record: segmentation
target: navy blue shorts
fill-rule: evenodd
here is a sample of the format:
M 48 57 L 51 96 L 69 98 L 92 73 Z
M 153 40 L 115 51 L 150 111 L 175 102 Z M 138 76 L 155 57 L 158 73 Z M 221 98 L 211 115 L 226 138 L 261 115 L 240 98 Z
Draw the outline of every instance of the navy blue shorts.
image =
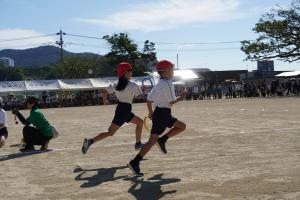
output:
M 156 107 L 153 113 L 152 118 L 152 125 L 151 134 L 161 135 L 166 129 L 167 128 L 171 128 L 177 120 L 176 118 L 171 115 L 171 109 L 169 108 L 162 108 Z
M 0 130 L 0 137 L 3 136 L 7 139 L 8 135 L 8 132 L 6 127 L 2 128 Z
M 133 119 L 134 115 L 135 114 L 131 112 L 132 110 L 132 105 L 128 103 L 125 103 L 119 102 L 117 106 L 115 111 L 115 115 L 113 119 L 112 123 L 118 126 L 122 126 L 125 122 L 129 122 Z

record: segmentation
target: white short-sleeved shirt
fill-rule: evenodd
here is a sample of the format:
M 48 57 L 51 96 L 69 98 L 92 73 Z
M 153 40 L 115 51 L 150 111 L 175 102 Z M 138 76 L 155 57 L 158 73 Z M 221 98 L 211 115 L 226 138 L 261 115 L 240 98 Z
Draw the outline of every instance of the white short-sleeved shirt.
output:
M 6 111 L 5 111 L 2 109 L 0 109 L 0 123 L 5 125 L 3 126 L 6 127 L 8 126 L 8 121 Z
M 154 106 L 154 107 L 167 108 L 171 108 L 170 102 L 175 101 L 176 99 L 174 88 L 174 86 L 172 82 L 172 80 L 160 79 L 159 81 L 151 91 L 146 99 L 153 102 Z
M 116 94 L 117 98 L 120 102 L 132 104 L 133 98 L 142 94 L 142 92 L 140 88 L 136 83 L 129 81 L 129 82 L 125 89 L 121 91 L 117 91 L 116 89 L 116 85 L 110 85 L 110 86 L 106 88 L 107 92 L 111 94 L 114 93 Z

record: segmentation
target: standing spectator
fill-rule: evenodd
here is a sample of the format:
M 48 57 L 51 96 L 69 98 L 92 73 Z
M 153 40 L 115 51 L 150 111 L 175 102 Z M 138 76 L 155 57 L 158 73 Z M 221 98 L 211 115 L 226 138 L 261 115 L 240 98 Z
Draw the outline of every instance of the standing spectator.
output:
M 199 87 L 198 86 L 194 86 L 193 89 L 192 94 L 193 92 L 193 99 L 195 100 L 199 98 Z
M 204 83 L 201 87 L 201 99 L 204 100 L 205 100 L 206 96 L 206 91 Z
M 271 83 L 269 82 L 268 81 L 266 85 L 267 91 L 267 95 L 268 97 L 271 96 Z
M 217 87 L 217 89 L 218 99 L 222 99 L 222 87 L 220 83 Z
M 217 89 L 216 85 L 213 85 L 212 90 L 212 95 L 214 100 L 217 99 Z

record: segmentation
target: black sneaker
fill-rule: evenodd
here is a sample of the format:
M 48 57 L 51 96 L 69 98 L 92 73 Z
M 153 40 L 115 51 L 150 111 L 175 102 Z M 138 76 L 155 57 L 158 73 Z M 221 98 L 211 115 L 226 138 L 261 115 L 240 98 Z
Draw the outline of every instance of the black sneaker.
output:
M 132 159 L 128 164 L 129 169 L 131 169 L 131 170 L 136 176 L 141 177 L 144 175 L 144 174 L 140 172 L 140 169 L 139 164 L 137 164 L 133 163 Z
M 160 140 L 160 137 L 157 141 L 157 145 L 162 153 L 167 154 L 166 146 L 166 142 Z
M 88 150 L 92 143 L 91 140 L 85 138 L 83 142 L 82 149 L 82 153 L 85 154 L 86 154 Z
M 134 147 L 136 151 L 137 150 L 139 150 L 145 145 L 143 143 L 136 143 Z
M 34 146 L 25 146 L 24 148 L 18 149 L 22 152 L 28 152 L 35 151 L 35 150 Z
M 40 150 L 43 151 L 47 151 L 48 150 L 49 140 L 47 141 L 41 146 Z

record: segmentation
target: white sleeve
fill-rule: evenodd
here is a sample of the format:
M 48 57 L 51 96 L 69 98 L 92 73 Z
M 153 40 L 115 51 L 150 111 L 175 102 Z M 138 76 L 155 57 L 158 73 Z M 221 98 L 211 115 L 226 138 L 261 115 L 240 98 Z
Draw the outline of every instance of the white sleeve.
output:
M 170 93 L 172 101 L 175 101 L 176 99 L 176 97 L 173 83 L 170 81 L 169 80 L 168 84 L 170 91 Z
M 156 87 L 154 87 L 148 95 L 147 98 L 147 100 L 152 101 L 154 101 L 156 94 Z
M 109 94 L 115 93 L 114 92 L 115 90 L 113 85 L 111 85 L 107 87 L 106 90 Z
M 142 95 L 142 92 L 140 88 L 136 83 L 132 83 L 132 88 L 133 86 L 132 90 L 133 89 L 134 96 L 137 96 Z
M 5 117 L 5 113 L 0 110 L 0 123 L 4 125 L 6 124 L 5 121 L 6 121 Z

